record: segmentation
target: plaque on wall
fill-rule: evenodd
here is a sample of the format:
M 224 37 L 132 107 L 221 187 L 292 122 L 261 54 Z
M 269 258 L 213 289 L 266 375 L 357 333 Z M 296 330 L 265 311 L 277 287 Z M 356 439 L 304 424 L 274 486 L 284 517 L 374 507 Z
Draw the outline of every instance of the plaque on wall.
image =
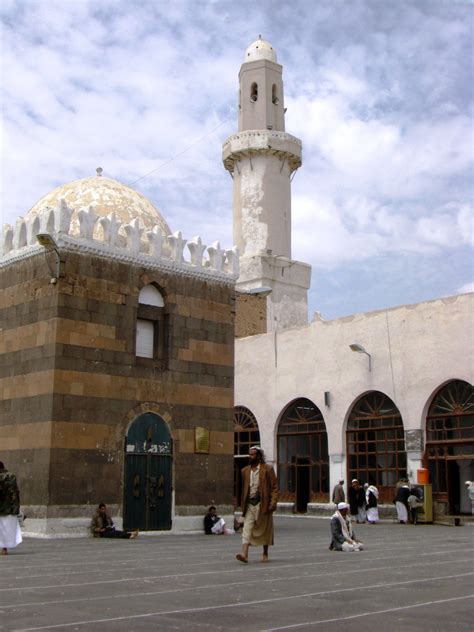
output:
M 205 454 L 209 453 L 210 443 L 210 433 L 209 429 L 202 427 L 195 427 L 195 453 L 205 453 Z
M 423 451 L 423 435 L 422 430 L 418 429 L 411 430 L 405 430 L 405 447 L 406 451 Z

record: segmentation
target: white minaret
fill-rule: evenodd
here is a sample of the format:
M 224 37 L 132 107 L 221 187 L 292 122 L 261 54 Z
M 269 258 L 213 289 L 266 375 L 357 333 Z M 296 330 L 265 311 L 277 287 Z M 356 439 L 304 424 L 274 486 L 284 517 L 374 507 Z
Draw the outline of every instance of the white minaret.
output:
M 260 38 L 248 47 L 239 75 L 239 132 L 229 137 L 223 144 L 223 163 L 233 178 L 233 218 L 234 242 L 240 249 L 240 275 L 237 285 L 238 290 L 254 290 L 260 287 L 270 287 L 272 291 L 267 298 L 267 331 L 303 324 L 307 323 L 307 291 L 310 284 L 311 270 L 310 265 L 291 260 L 291 177 L 294 171 L 301 166 L 301 141 L 285 132 L 282 66 L 278 64 L 276 54 L 271 44 Z

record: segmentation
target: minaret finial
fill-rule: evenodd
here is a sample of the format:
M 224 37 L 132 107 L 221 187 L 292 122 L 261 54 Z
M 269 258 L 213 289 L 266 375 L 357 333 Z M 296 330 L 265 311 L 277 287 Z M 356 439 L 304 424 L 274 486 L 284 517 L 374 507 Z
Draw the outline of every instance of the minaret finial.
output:
M 96 167 L 96 172 L 97 176 L 101 176 L 103 172 L 103 168 L 102 167 L 98 167 L 97 169 Z

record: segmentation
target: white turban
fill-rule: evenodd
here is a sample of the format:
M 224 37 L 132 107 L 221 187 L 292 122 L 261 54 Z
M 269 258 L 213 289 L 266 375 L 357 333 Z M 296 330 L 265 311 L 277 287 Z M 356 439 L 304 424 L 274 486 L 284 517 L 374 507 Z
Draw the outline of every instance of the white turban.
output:
M 340 511 L 344 509 L 349 509 L 350 505 L 349 504 L 344 502 L 340 502 L 339 504 L 338 502 L 337 509 Z

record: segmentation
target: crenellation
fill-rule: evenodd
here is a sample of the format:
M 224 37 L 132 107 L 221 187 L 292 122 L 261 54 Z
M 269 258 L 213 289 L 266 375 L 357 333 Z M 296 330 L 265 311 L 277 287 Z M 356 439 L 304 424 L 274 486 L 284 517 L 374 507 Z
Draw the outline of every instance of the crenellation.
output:
M 4 256 L 11 252 L 13 248 L 13 230 L 9 224 L 5 224 L 3 227 L 1 239 L 1 244 L 0 257 Z
M 38 242 L 36 237 L 40 230 L 40 220 L 38 216 L 33 218 L 29 218 L 25 220 L 26 225 L 27 241 L 27 245 L 34 245 Z
M 127 224 L 120 222 L 114 212 L 105 217 L 101 217 L 95 213 L 93 206 L 89 206 L 88 210 L 80 209 L 77 214 L 79 225 L 78 234 L 74 233 L 71 220 L 74 211 L 62 199 L 54 209 L 47 207 L 41 215 L 18 219 L 14 228 L 6 224 L 3 228 L 0 245 L 0 267 L 6 266 L 26 258 L 39 254 L 43 251 L 36 238 L 38 233 L 46 233 L 51 235 L 60 249 L 67 251 L 79 251 L 114 259 L 119 263 L 137 263 L 188 276 L 211 277 L 227 282 L 234 282 L 239 274 L 239 251 L 237 247 L 224 250 L 217 241 L 207 248 L 199 235 L 194 237 L 188 242 L 179 230 L 170 235 L 165 235 L 158 223 L 146 232 L 138 218 Z M 189 253 L 189 260 L 184 257 L 186 245 Z M 203 257 L 207 251 L 208 258 Z M 123 237 L 119 231 L 125 232 Z
M 118 239 L 119 233 L 120 228 L 122 224 L 117 218 L 115 211 L 106 217 L 101 217 L 99 220 L 103 230 L 103 234 L 104 242 L 112 246 L 118 245 L 119 241 Z
M 183 239 L 181 231 L 177 231 L 171 235 L 167 237 L 167 242 L 169 246 L 169 250 L 171 259 L 176 262 L 180 263 L 184 261 L 183 253 L 187 240 Z
M 189 241 L 187 245 L 191 255 L 191 264 L 199 268 L 203 267 L 203 256 L 206 249 L 206 245 L 202 243 L 201 237 L 195 236 Z
M 59 203 L 56 206 L 53 212 L 55 221 L 55 227 L 57 232 L 64 233 L 69 233 L 71 221 L 73 210 L 70 208 L 68 206 L 64 199 L 61 199 Z
M 218 271 L 222 271 L 224 266 L 225 251 L 221 249 L 220 244 L 217 240 L 211 246 L 207 248 L 209 255 L 209 266 Z
M 98 218 L 98 216 L 94 213 L 94 209 L 91 205 L 87 211 L 82 209 L 78 211 L 79 227 L 79 236 L 84 239 L 89 240 L 93 240 L 93 235 L 95 224 Z
M 131 223 L 124 226 L 124 230 L 126 235 L 126 244 L 131 253 L 135 254 L 139 253 L 140 249 L 141 241 L 141 237 L 143 230 L 140 226 L 139 219 L 135 218 Z
M 158 225 L 155 225 L 152 230 L 146 232 L 149 244 L 149 254 L 155 258 L 160 259 L 162 255 L 162 251 L 164 236 L 162 231 Z
M 18 218 L 16 222 L 14 230 L 13 239 L 13 249 L 17 250 L 22 248 L 26 246 L 27 244 L 26 227 L 25 222 L 22 218 Z

